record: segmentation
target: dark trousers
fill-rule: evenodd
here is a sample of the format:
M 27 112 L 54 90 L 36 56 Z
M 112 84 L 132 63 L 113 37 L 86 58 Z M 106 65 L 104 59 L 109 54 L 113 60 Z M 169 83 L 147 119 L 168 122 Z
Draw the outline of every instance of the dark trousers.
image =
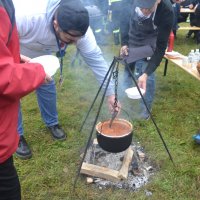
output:
M 17 173 L 13 162 L 13 158 L 11 156 L 10 158 L 5 161 L 5 162 L 0 164 L 0 200 L 21 200 L 21 192 L 20 185 Z

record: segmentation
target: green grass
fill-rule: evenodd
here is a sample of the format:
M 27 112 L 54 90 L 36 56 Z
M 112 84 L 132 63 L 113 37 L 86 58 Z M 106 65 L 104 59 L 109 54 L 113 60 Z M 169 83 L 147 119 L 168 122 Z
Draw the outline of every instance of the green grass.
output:
M 146 186 L 135 192 L 129 192 L 125 190 L 108 189 L 104 190 L 99 190 L 93 185 L 87 185 L 84 177 L 79 178 L 75 192 L 73 190 L 73 185 L 80 160 L 80 149 L 85 146 L 95 115 L 97 104 L 88 119 L 81 134 L 79 129 L 86 113 L 93 100 L 98 88 L 98 85 L 92 73 L 85 65 L 81 66 L 76 61 L 76 66 L 70 67 L 70 60 L 74 52 L 74 47 L 69 47 L 69 52 L 66 57 L 64 69 L 65 80 L 62 87 L 57 86 L 59 122 L 68 134 L 67 140 L 63 142 L 53 141 L 47 129 L 42 121 L 34 93 L 22 99 L 25 135 L 33 153 L 32 159 L 23 161 L 15 157 L 15 162 L 19 175 L 22 188 L 22 200 L 29 200 L 107 200 L 128 200 L 137 199 L 139 200 L 148 199 L 145 195 L 146 189 L 154 193 L 149 199 L 160 200 L 198 200 L 200 196 L 200 146 L 195 144 L 192 140 L 192 136 L 200 127 L 200 82 L 176 66 L 169 62 L 167 76 L 163 78 L 164 61 L 156 71 L 157 77 L 157 84 L 155 101 L 153 107 L 153 115 L 162 134 L 173 157 L 176 167 L 172 165 L 153 124 L 151 120 L 147 121 L 141 121 L 135 120 L 133 112 L 130 112 L 132 106 L 137 106 L 138 104 L 122 96 L 120 100 L 125 110 L 129 111 L 129 117 L 134 126 L 134 138 L 138 139 L 150 158 L 157 166 L 159 170 Z M 178 32 L 174 50 L 186 55 L 192 49 L 198 48 L 193 39 L 185 40 L 185 31 Z M 118 55 L 119 46 L 110 45 L 102 47 L 106 60 L 111 61 L 114 56 Z M 104 105 L 99 119 L 106 119 L 108 116 L 107 109 Z M 55 79 L 58 83 L 59 76 L 58 74 Z M 120 65 L 120 73 L 123 67 Z M 125 118 L 128 115 L 122 113 Z

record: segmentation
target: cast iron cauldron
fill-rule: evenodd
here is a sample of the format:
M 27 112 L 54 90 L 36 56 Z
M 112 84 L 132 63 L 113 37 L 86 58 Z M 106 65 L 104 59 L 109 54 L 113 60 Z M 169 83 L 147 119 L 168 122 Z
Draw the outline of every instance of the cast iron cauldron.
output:
M 132 124 L 126 120 L 122 119 L 115 119 L 113 122 L 111 128 L 110 125 L 110 120 L 104 121 L 105 122 L 100 122 L 96 125 L 97 141 L 101 148 L 109 152 L 116 153 L 121 152 L 127 149 L 130 145 L 132 141 L 132 137 L 133 131 Z

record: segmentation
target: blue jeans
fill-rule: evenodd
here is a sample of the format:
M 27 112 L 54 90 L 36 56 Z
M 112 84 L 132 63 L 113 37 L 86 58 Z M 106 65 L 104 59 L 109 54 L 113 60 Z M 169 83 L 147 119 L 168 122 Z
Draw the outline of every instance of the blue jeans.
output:
M 180 15 L 180 7 L 179 3 L 174 3 L 176 4 L 173 4 L 174 15 L 173 28 L 172 26 L 173 31 L 177 31 L 178 27 L 179 29 L 178 23 L 178 19 Z
M 155 94 L 155 75 L 153 72 L 152 74 L 148 76 L 147 83 L 146 92 L 144 96 L 145 102 L 146 102 L 149 109 L 151 109 Z M 133 73 L 133 77 L 134 76 L 136 80 L 142 75 L 145 70 L 147 66 L 148 62 L 143 59 L 141 60 L 139 60 L 132 64 L 130 64 L 130 68 Z M 131 76 L 127 68 L 125 68 L 124 75 L 125 84 L 126 88 L 131 87 L 133 87 L 133 81 Z M 141 100 L 141 107 L 142 111 L 144 111 L 146 110 L 146 106 L 144 104 L 142 98 Z
M 58 117 L 56 103 L 56 89 L 54 80 L 46 84 L 41 85 L 36 91 L 37 98 L 39 107 L 40 109 L 41 115 L 47 127 L 52 126 L 58 124 Z M 23 125 L 21 108 L 19 108 L 18 119 L 18 131 L 19 135 L 23 135 L 24 130 L 23 129 Z

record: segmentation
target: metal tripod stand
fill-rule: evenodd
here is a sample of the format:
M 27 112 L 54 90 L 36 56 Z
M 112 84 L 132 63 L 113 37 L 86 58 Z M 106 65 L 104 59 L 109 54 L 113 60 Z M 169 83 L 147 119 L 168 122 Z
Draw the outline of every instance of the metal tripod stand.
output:
M 100 87 L 99 88 L 97 93 L 89 109 L 83 122 L 79 131 L 81 132 L 86 121 L 102 89 L 104 84 L 105 84 L 105 89 L 103 93 L 103 95 L 100 102 L 96 117 L 95 117 L 93 125 L 91 130 L 89 136 L 85 149 L 84 153 L 79 166 L 77 174 L 75 178 L 74 185 L 74 190 L 79 176 L 80 174 L 81 168 L 84 161 L 91 141 L 92 135 L 94 131 L 100 113 L 105 97 L 108 86 L 111 80 L 112 75 L 114 75 L 114 77 L 112 77 L 116 79 L 116 83 L 118 80 L 118 66 L 122 59 L 118 57 L 114 57 L 114 58 L 104 79 Z M 130 68 L 128 64 L 125 63 L 125 67 L 127 67 L 130 74 L 138 90 L 146 108 L 149 114 L 152 121 L 155 126 L 160 138 L 161 139 L 166 151 L 167 151 L 169 157 L 173 164 L 174 164 L 172 157 L 165 142 L 159 129 L 147 105 L 138 85 Z M 117 99 L 117 84 L 115 84 L 115 105 L 116 107 Z M 106 81 L 107 79 L 107 83 Z

